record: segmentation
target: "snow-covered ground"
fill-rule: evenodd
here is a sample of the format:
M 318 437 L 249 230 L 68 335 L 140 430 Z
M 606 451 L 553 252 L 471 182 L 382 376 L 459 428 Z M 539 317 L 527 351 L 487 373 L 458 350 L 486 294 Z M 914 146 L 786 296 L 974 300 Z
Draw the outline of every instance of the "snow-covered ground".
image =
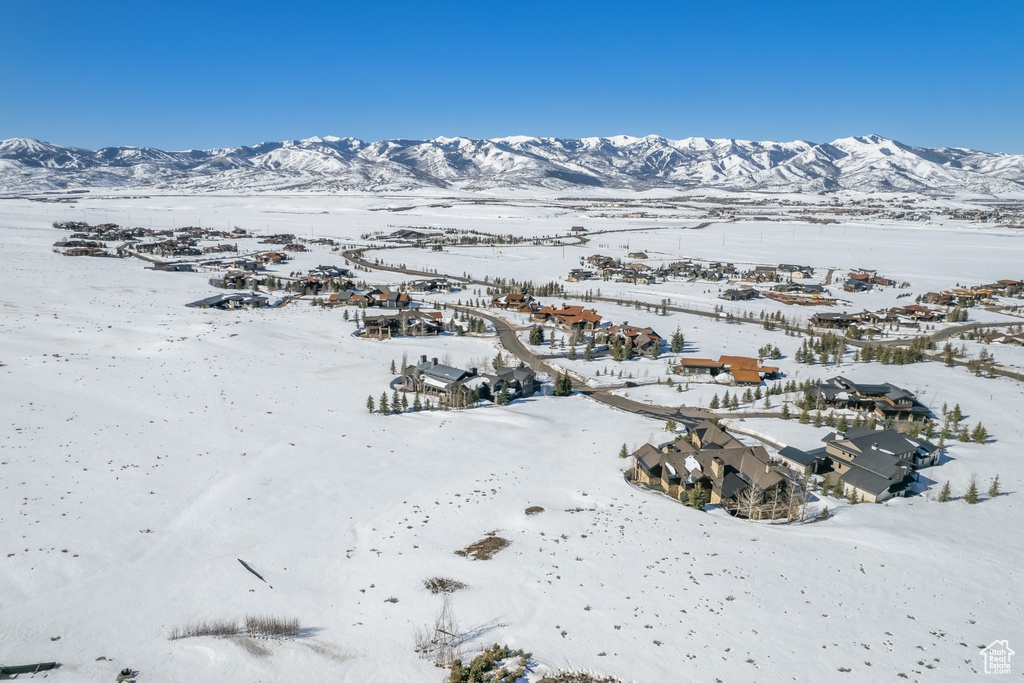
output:
M 383 416 L 366 412 L 366 397 L 391 391 L 390 363 L 427 354 L 463 366 L 480 365 L 497 353 L 496 337 L 405 338 L 379 342 L 355 338 L 340 311 L 295 304 L 272 310 L 229 312 L 187 309 L 183 304 L 214 293 L 205 274 L 153 272 L 136 260 L 68 258 L 52 252 L 55 219 L 149 226 L 239 226 L 360 242 L 361 233 L 427 224 L 542 236 L 582 218 L 573 210 L 551 206 L 465 205 L 431 209 L 423 197 L 154 197 L 85 200 L 72 207 L 0 200 L 0 387 L 0 662 L 59 661 L 53 681 L 109 681 L 126 665 L 140 670 L 145 681 L 247 680 L 441 681 L 445 675 L 414 652 L 414 629 L 434 620 L 441 603 L 421 582 L 440 575 L 469 584 L 452 598 L 461 626 L 471 634 L 467 653 L 496 642 L 527 649 L 540 662 L 530 682 L 559 667 L 591 670 L 629 680 L 847 680 L 923 680 L 963 680 L 983 667 L 978 648 L 998 639 L 1024 644 L 1019 588 L 1024 546 L 1015 531 L 1023 523 L 1021 385 L 931 363 L 900 367 L 847 361 L 839 368 L 796 365 L 791 359 L 801 340 L 761 328 L 675 313 L 665 316 L 603 302 L 588 304 L 613 321 L 652 326 L 666 338 L 679 326 L 694 356 L 753 355 L 766 342 L 780 346 L 786 380 L 842 374 L 859 381 L 888 381 L 911 390 L 935 410 L 958 402 L 970 426 L 982 420 L 993 439 L 986 445 L 951 443 L 942 464 L 920 472 L 933 493 L 878 505 L 841 505 L 827 522 L 799 525 L 751 524 L 715 510 L 702 514 L 626 483 L 617 450 L 667 438 L 662 424 L 577 397 L 539 396 L 505 407 Z M 788 226 L 736 223 L 682 231 L 629 233 L 629 248 L 733 261 L 806 263 L 819 267 L 873 267 L 921 292 L 1021 275 L 1024 237 L 1008 231 L 913 225 Z M 405 250 L 381 255 L 408 265 L 545 282 L 562 277 L 583 256 L 611 249 L 557 248 Z M 294 617 L 307 629 L 301 639 L 276 641 L 204 637 L 169 641 L 171 628 L 249 613 Z M 789 445 L 812 449 L 826 431 L 796 422 L 759 419 L 737 425 Z M 983 491 L 997 473 L 1006 494 L 976 506 L 936 503 L 934 492 L 947 479 L 958 497 L 976 475 Z M 601 282 L 602 294 L 637 292 L 652 301 L 687 296 L 709 309 L 720 301 L 683 284 L 648 288 Z M 626 390 L 643 401 L 707 406 L 709 386 L 682 392 L 657 384 Z M 490 561 L 473 561 L 453 554 L 492 531 L 512 542 Z M 653 380 L 664 375 L 667 358 L 619 363 L 602 357 L 591 364 Z M 314 247 L 281 271 L 342 262 L 328 247 Z M 358 273 L 373 284 L 402 282 L 398 273 Z M 416 202 L 418 215 L 369 209 Z M 735 306 L 772 310 L 761 300 Z

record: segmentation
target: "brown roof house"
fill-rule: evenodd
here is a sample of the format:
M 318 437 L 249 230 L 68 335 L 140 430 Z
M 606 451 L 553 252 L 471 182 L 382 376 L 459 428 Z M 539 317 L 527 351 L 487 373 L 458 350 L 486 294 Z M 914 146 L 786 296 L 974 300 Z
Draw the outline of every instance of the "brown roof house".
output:
M 712 422 L 704 421 L 690 431 L 692 444 L 680 440 L 657 448 L 647 443 L 634 453 L 635 463 L 630 479 L 636 483 L 663 491 L 675 499 L 682 501 L 693 487 L 698 486 L 708 491 L 711 504 L 721 505 L 732 514 L 751 519 L 792 518 L 796 513 L 799 487 L 784 464 L 773 461 L 762 446 L 745 446 Z

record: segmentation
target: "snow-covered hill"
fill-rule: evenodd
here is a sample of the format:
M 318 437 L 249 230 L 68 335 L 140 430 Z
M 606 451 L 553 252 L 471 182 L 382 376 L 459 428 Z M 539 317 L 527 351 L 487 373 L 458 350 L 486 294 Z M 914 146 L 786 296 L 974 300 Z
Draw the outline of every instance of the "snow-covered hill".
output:
M 568 139 L 517 136 L 482 140 L 440 137 L 429 140 L 388 140 L 368 143 L 355 139 L 329 136 L 232 148 L 170 152 L 144 147 L 115 147 L 92 151 L 19 138 L 0 141 L 0 192 L 25 192 L 85 188 L 138 188 L 192 192 L 215 191 L 401 191 L 425 187 L 462 189 L 607 187 L 635 189 L 708 187 L 754 191 L 805 191 L 840 190 L 939 193 L 961 192 L 1000 195 L 1024 193 L 1024 156 L 982 152 L 958 148 L 916 148 L 876 135 L 846 138 L 819 144 L 804 141 L 770 142 L 699 138 L 672 140 L 653 136 Z

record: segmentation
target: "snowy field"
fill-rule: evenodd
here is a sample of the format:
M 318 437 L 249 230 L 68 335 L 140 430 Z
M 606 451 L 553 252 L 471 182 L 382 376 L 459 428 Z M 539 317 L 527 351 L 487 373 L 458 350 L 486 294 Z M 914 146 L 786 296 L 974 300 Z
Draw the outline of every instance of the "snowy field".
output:
M 427 354 L 464 366 L 483 363 L 498 351 L 496 337 L 405 338 L 379 342 L 356 338 L 340 312 L 296 303 L 279 309 L 233 312 L 188 309 L 183 304 L 215 293 L 204 274 L 153 272 L 135 259 L 68 258 L 53 252 L 55 219 L 161 227 L 196 225 L 322 236 L 362 245 L 362 233 L 413 226 L 455 227 L 542 237 L 581 223 L 592 229 L 645 228 L 650 222 L 595 218 L 548 198 L 479 205 L 420 194 L 407 196 L 86 198 L 71 206 L 0 200 L 0 308 L 0 663 L 61 662 L 52 681 L 109 681 L 127 665 L 148 681 L 438 681 L 446 675 L 414 652 L 414 630 L 434 620 L 442 600 L 422 587 L 428 577 L 448 577 L 468 584 L 451 599 L 471 656 L 495 641 L 534 653 L 530 683 L 559 668 L 585 670 L 638 682 L 681 680 L 967 680 L 983 669 L 979 648 L 999 639 L 1024 647 L 1020 589 L 1024 564 L 1021 449 L 1022 385 L 932 363 L 901 367 L 845 361 L 839 368 L 797 365 L 792 359 L 801 338 L 681 313 L 666 316 L 602 301 L 585 304 L 615 322 L 652 326 L 666 338 L 679 326 L 692 356 L 754 355 L 763 343 L 779 345 L 786 380 L 842 374 L 857 381 L 888 381 L 913 391 L 934 410 L 958 402 L 970 426 L 982 420 L 993 439 L 986 445 L 951 443 L 941 465 L 920 471 L 929 493 L 876 506 L 824 501 L 836 514 L 822 523 L 776 525 L 739 521 L 714 508 L 703 514 L 626 483 L 619 447 L 667 437 L 662 424 L 578 397 L 539 396 L 504 407 L 385 416 L 367 414 L 366 399 L 391 391 L 390 363 Z M 966 225 L 724 223 L 693 231 L 696 221 L 678 221 L 675 228 L 628 233 L 628 250 L 646 249 L 667 261 L 684 256 L 744 263 L 804 263 L 824 270 L 862 266 L 911 284 L 913 294 L 1024 275 L 1024 234 Z M 626 234 L 611 233 L 582 248 L 529 247 L 397 251 L 378 255 L 407 266 L 549 282 L 594 252 L 625 257 Z M 201 621 L 259 614 L 299 619 L 303 637 L 285 641 L 206 637 L 168 640 L 170 630 Z M 711 310 L 718 285 L 679 282 L 647 287 L 599 282 L 603 295 L 690 301 Z M 791 420 L 750 419 L 737 425 L 798 448 L 814 448 L 826 431 Z M 664 375 L 669 353 L 660 359 L 561 361 L 588 377 L 607 366 L 652 383 Z M 669 405 L 707 403 L 714 388 L 647 385 L 625 391 L 640 400 Z M 958 498 L 975 475 L 983 492 L 998 473 L 1005 494 L 975 506 L 936 503 L 937 487 L 948 480 Z M 453 553 L 493 531 L 512 543 L 488 561 L 473 561 Z M 279 269 L 284 272 L 343 262 L 329 247 L 318 247 Z M 896 304 L 896 289 L 856 296 L 855 310 Z M 373 284 L 402 282 L 399 273 L 358 273 Z M 991 345 L 998 359 L 1021 364 L 1015 352 Z M 772 301 L 730 305 L 773 312 Z M 466 291 L 426 299 L 466 300 Z

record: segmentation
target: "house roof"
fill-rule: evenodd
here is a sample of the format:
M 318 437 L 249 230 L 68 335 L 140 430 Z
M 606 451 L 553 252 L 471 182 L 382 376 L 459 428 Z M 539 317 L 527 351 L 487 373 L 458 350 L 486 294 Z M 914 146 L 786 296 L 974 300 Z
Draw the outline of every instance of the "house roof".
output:
M 898 458 L 917 455 L 928 455 L 937 450 L 937 446 L 925 439 L 911 437 L 892 429 L 878 431 L 855 427 L 851 427 L 842 437 L 836 433 L 829 434 L 823 441 L 834 443 L 837 447 L 853 455 L 858 459 L 869 453 L 875 452 Z
M 723 367 L 723 365 L 720 361 L 716 361 L 711 359 L 697 358 L 684 358 L 679 361 L 679 365 L 686 367 Z
M 824 449 L 820 448 L 809 451 L 802 450 L 789 446 L 787 446 L 778 452 L 779 456 L 805 467 L 812 464 L 824 456 Z
M 894 485 L 901 484 L 907 475 L 906 469 L 893 472 L 892 476 L 884 476 L 860 466 L 857 461 L 850 462 L 850 470 L 840 476 L 840 480 L 860 490 L 874 495 L 878 495 L 884 492 Z
M 469 371 L 441 364 L 433 365 L 428 361 L 414 366 L 423 374 L 432 377 L 443 379 L 449 381 L 457 381 L 471 375 Z
M 708 420 L 704 420 L 691 430 L 697 437 L 702 445 L 702 448 L 706 448 L 709 444 L 713 444 L 723 448 L 728 447 L 742 447 L 743 444 L 716 425 Z

